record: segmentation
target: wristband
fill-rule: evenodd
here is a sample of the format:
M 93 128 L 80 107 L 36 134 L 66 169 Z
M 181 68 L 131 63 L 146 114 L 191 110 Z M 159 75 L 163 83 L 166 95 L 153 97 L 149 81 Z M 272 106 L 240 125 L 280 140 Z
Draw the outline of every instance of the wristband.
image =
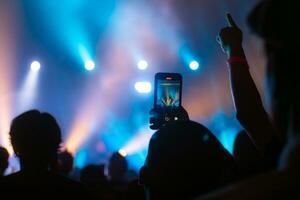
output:
M 243 64 L 248 65 L 247 61 L 245 57 L 233 56 L 231 56 L 227 61 L 227 62 L 229 65 L 236 64 Z

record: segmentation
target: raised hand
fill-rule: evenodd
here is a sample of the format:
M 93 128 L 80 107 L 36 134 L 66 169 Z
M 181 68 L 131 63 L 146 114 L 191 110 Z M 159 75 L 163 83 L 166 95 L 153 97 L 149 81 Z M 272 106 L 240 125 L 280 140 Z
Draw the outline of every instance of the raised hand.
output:
M 150 112 L 150 127 L 152 130 L 156 130 L 163 126 L 168 122 L 180 120 L 180 121 L 185 120 L 189 120 L 189 117 L 187 111 L 182 107 L 178 107 L 180 108 L 158 109 L 153 108 Z
M 228 25 L 227 27 L 221 29 L 217 38 L 218 43 L 220 44 L 224 52 L 229 56 L 243 56 L 242 44 L 243 38 L 243 34 L 242 32 L 237 25 L 230 14 L 228 13 L 227 12 L 226 17 Z

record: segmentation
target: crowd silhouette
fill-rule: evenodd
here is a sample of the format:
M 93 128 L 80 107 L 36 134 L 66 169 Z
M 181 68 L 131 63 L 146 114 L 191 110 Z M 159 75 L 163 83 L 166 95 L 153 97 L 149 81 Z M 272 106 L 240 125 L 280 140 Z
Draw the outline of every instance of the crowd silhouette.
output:
M 300 173 L 300 144 L 299 127 L 300 93 L 298 80 L 297 57 L 299 45 L 299 4 L 295 1 L 286 1 L 266 0 L 259 3 L 249 14 L 248 23 L 252 31 L 264 41 L 264 49 L 267 60 L 267 71 L 266 75 L 267 85 L 266 93 L 270 95 L 271 114 L 267 113 L 263 105 L 261 97 L 252 78 L 243 46 L 243 33 L 230 14 L 226 15 L 228 26 L 221 29 L 217 37 L 217 41 L 228 58 L 227 63 L 232 96 L 236 111 L 236 116 L 243 129 L 236 137 L 233 155 L 228 152 L 209 129 L 202 125 L 189 119 L 187 111 L 182 107 L 176 110 L 151 110 L 151 128 L 158 129 L 150 140 L 147 157 L 144 166 L 140 169 L 139 176 L 129 171 L 126 158 L 116 152 L 110 157 L 106 176 L 104 164 L 88 165 L 81 170 L 76 181 L 73 172 L 73 156 L 67 151 L 59 152 L 61 142 L 61 132 L 58 124 L 52 115 L 35 110 L 28 111 L 16 117 L 12 122 L 9 133 L 14 153 L 19 159 L 21 167 L 20 171 L 6 176 L 5 171 L 8 166 L 9 152 L 4 148 L 0 146 L 0 185 L 1 195 L 7 195 L 11 198 L 18 196 L 25 198 L 40 198 L 40 193 L 45 197 L 55 199 L 59 197 L 91 199 L 208 199 L 299 199 Z M 178 117 L 176 121 L 164 122 L 162 116 L 173 115 Z

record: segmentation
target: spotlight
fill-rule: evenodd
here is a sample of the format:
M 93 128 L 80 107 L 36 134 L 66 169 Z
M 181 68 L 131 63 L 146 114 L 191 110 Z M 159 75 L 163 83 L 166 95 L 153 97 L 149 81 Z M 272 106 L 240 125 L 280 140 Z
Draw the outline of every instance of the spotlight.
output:
M 126 157 L 127 156 L 127 152 L 123 149 L 121 149 L 117 152 L 123 157 Z
M 135 88 L 137 92 L 142 93 L 150 93 L 151 91 L 151 83 L 146 81 L 142 82 L 136 82 L 135 84 Z
M 33 61 L 31 64 L 31 70 L 36 71 L 36 72 L 40 70 L 41 64 L 37 61 Z
M 137 64 L 137 65 L 140 70 L 144 70 L 147 69 L 148 65 L 147 61 L 145 60 L 140 60 Z
M 193 70 L 197 70 L 199 67 L 199 63 L 196 61 L 194 60 L 190 62 L 189 65 L 190 69 Z
M 95 63 L 91 60 L 89 60 L 85 62 L 85 69 L 89 71 L 94 70 L 95 66 Z
M 149 142 L 154 132 L 147 126 L 145 126 L 145 127 L 139 130 L 136 133 L 124 146 L 119 149 L 126 151 L 127 155 L 132 155 L 143 152 L 145 150 L 146 150 L 149 144 Z

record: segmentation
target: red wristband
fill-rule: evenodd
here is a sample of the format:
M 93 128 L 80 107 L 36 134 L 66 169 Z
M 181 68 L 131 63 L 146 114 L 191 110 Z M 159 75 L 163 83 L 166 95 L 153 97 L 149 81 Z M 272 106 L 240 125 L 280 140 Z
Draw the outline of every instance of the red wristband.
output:
M 231 65 L 234 64 L 247 64 L 247 61 L 245 57 L 233 56 L 231 56 L 227 61 L 227 63 Z

